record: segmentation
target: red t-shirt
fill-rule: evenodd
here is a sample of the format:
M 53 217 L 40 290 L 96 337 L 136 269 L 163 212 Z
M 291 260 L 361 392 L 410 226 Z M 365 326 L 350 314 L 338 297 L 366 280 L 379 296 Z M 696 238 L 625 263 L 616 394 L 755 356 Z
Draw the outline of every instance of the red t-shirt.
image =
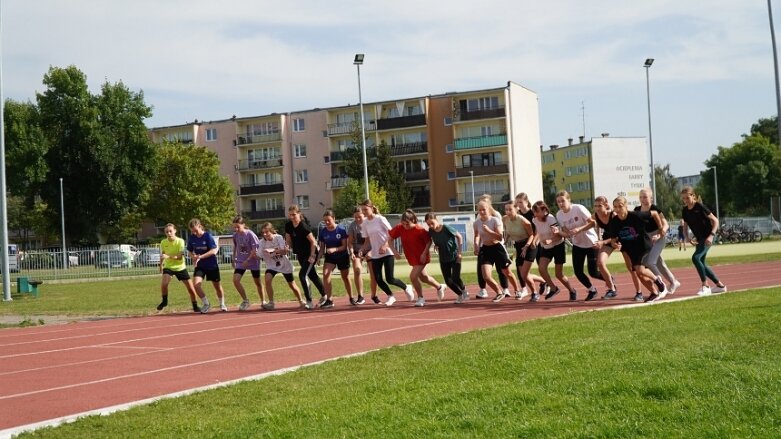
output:
M 430 261 L 430 256 L 427 254 L 424 261 L 420 257 L 431 238 L 426 230 L 421 226 L 416 224 L 411 229 L 406 229 L 402 224 L 398 224 L 389 231 L 389 235 L 395 239 L 400 237 L 406 259 L 411 266 L 420 265 L 427 265 Z

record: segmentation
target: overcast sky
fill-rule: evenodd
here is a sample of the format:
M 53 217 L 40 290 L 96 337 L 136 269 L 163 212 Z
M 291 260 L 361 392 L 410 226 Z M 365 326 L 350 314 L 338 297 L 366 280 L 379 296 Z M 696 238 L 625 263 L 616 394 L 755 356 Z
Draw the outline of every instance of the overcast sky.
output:
M 721 146 L 732 146 L 760 118 L 776 115 L 772 50 L 766 0 L 646 0 L 639 2 L 620 0 L 492 0 L 300 1 L 180 0 L 2 0 L 2 82 L 4 97 L 19 100 L 34 100 L 48 67 L 74 65 L 86 74 L 93 92 L 105 81 L 125 83 L 130 89 L 144 92 L 146 102 L 155 108 L 149 127 L 175 125 L 200 120 L 216 120 L 358 103 L 355 52 L 367 54 L 361 73 L 364 102 L 500 87 L 513 80 L 539 95 L 541 143 L 566 145 L 568 137 L 609 135 L 646 137 L 648 133 L 645 58 L 656 58 L 650 73 L 651 106 L 654 159 L 657 164 L 670 164 L 674 175 L 691 175 L 703 170 L 703 162 Z M 775 20 L 779 23 L 781 4 L 774 4 Z

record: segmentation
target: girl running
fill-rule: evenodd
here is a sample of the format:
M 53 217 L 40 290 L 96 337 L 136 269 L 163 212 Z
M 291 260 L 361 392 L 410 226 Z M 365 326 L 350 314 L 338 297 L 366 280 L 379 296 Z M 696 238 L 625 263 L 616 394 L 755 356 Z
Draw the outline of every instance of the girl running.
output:
M 160 271 L 162 273 L 161 288 L 162 302 L 156 307 L 159 312 L 168 305 L 168 288 L 172 277 L 175 277 L 183 283 L 190 297 L 193 311 L 197 313 L 205 313 L 209 311 L 210 307 L 208 299 L 202 292 L 199 296 L 202 300 L 202 307 L 198 307 L 196 296 L 196 291 L 193 286 L 191 279 L 187 271 L 184 257 L 185 243 L 183 239 L 176 236 L 176 229 L 174 225 L 170 223 L 164 228 L 166 238 L 161 241 L 160 248 L 161 252 Z
M 726 287 L 707 264 L 705 260 L 719 226 L 719 220 L 708 208 L 699 202 L 698 198 L 691 187 L 687 186 L 681 190 L 681 199 L 684 204 L 682 211 L 682 221 L 684 225 L 684 231 L 685 240 L 695 244 L 694 240 L 689 239 L 688 229 L 692 231 L 696 240 L 695 252 L 692 256 L 692 261 L 697 271 L 702 283 L 701 287 L 697 294 L 703 296 L 728 291 Z M 712 288 L 707 285 L 707 278 L 715 284 Z
M 556 202 L 560 210 L 556 215 L 556 219 L 559 225 L 559 232 L 562 237 L 571 239 L 572 245 L 572 259 L 574 272 L 580 282 L 588 291 L 585 301 L 591 301 L 596 297 L 597 291 L 591 282 L 589 277 L 600 280 L 605 280 L 597 269 L 597 250 L 593 247 L 597 240 L 597 236 L 590 221 L 591 214 L 584 205 L 572 203 L 568 191 L 559 191 L 556 196 Z M 587 265 L 589 276 L 584 273 L 584 262 Z M 574 300 L 571 295 L 570 300 Z
M 645 264 L 657 277 L 662 276 L 669 282 L 667 290 L 668 294 L 673 294 L 681 285 L 667 266 L 661 254 L 666 245 L 666 239 L 664 238 L 654 241 L 651 249 L 647 255 Z M 658 213 L 666 229 L 669 229 L 669 225 L 663 214 L 652 201 L 653 196 L 650 188 L 643 188 L 639 194 L 640 206 L 635 207 L 634 211 L 654 211 Z M 646 232 L 652 236 L 657 232 L 657 226 L 655 222 L 651 222 Z
M 305 220 L 298 205 L 294 204 L 288 207 L 288 216 L 289 220 L 285 224 L 285 239 L 288 246 L 292 248 L 300 265 L 300 269 L 298 274 L 307 303 L 310 309 L 313 309 L 312 297 L 307 279 L 309 279 L 318 290 L 321 297 L 319 302 L 319 306 L 323 305 L 327 299 L 324 292 L 324 287 L 320 278 L 317 273 L 315 266 L 317 255 L 317 242 L 313 234 L 311 229 Z
M 413 289 L 402 281 L 394 277 L 394 258 L 398 257 L 388 244 L 389 233 L 391 226 L 385 217 L 379 214 L 379 210 L 368 199 L 361 202 L 361 210 L 364 216 L 364 220 L 361 229 L 362 236 L 366 239 L 360 252 L 360 256 L 368 255 L 372 261 L 372 268 L 378 287 L 387 294 L 386 306 L 392 306 L 396 300 L 388 284 L 392 284 L 404 290 L 409 301 L 413 301 L 414 297 Z M 382 274 L 383 269 L 386 273 L 384 280 Z M 374 303 L 381 303 L 377 297 Z
M 614 249 L 611 245 L 612 239 L 608 230 L 608 225 L 614 214 L 610 205 L 606 197 L 602 196 L 597 196 L 594 202 L 594 211 L 591 221 L 594 225 L 595 231 L 598 237 L 598 241 L 594 243 L 594 248 L 598 250 L 597 258 L 597 262 L 599 270 L 603 274 L 608 290 L 602 299 L 613 299 L 617 297 L 617 286 L 613 277 L 610 273 L 607 266 L 607 262 Z M 631 262 L 624 252 L 622 254 L 629 272 L 636 292 L 635 299 L 639 301 L 644 301 L 643 295 L 640 291 L 640 282 L 633 270 Z
M 416 307 L 424 307 L 425 301 L 422 290 L 422 281 L 436 288 L 439 300 L 443 299 L 446 285 L 438 282 L 425 271 L 425 267 L 430 261 L 430 252 L 431 238 L 426 230 L 418 224 L 415 213 L 408 208 L 402 215 L 399 224 L 395 226 L 389 231 L 388 246 L 391 246 L 393 240 L 401 238 L 404 255 L 411 268 L 410 279 L 417 296 Z
M 486 290 L 486 282 L 483 277 L 483 273 L 481 268 L 482 264 L 482 253 L 479 253 L 477 259 L 477 280 L 480 289 L 476 295 L 476 298 L 480 299 L 487 298 L 488 294 Z M 490 211 L 501 223 L 502 215 L 492 208 L 492 196 L 489 194 L 483 194 L 478 198 L 477 202 L 483 201 L 487 202 L 491 207 Z M 506 298 L 510 296 L 508 288 L 509 286 L 508 281 L 502 270 L 498 270 L 499 283 Z
M 204 228 L 199 219 L 195 218 L 189 222 L 189 226 L 191 233 L 187 241 L 187 248 L 194 265 L 194 279 L 193 284 L 198 296 L 205 297 L 205 293 L 202 286 L 204 280 L 211 281 L 220 304 L 220 310 L 224 312 L 228 311 L 224 298 L 224 292 L 221 282 L 220 272 L 217 257 L 218 247 L 212 235 L 204 230 Z
M 348 249 L 351 259 L 353 271 L 353 279 L 357 296 L 356 304 L 361 305 L 365 303 L 363 292 L 364 288 L 362 274 L 362 266 L 364 258 L 360 257 L 360 252 L 365 240 L 361 233 L 361 228 L 364 218 L 362 213 L 360 207 L 356 206 L 353 211 L 353 222 L 347 227 L 348 241 Z M 372 300 L 378 304 L 377 291 L 377 286 L 371 266 L 371 261 L 367 258 L 366 262 L 368 271 L 370 276 L 370 288 Z
M 259 252 L 266 266 L 264 281 L 269 300 L 268 303 L 262 304 L 262 309 L 267 310 L 275 310 L 273 283 L 273 279 L 276 274 L 282 274 L 299 303 L 301 308 L 309 309 L 308 304 L 302 299 L 300 290 L 294 281 L 292 262 L 288 259 L 289 248 L 284 238 L 278 234 L 272 224 L 267 222 L 261 228 L 261 234 L 263 238 L 259 244 Z
M 509 267 L 512 263 L 503 242 L 504 232 L 501 220 L 497 218 L 496 214 L 489 201 L 482 200 L 477 204 L 478 216 L 473 224 L 474 232 L 474 244 L 475 253 L 480 259 L 481 263 L 480 267 L 483 278 L 488 286 L 497 294 L 492 302 L 498 303 L 509 295 L 505 291 L 501 290 L 499 285 L 492 277 L 492 268 L 495 264 L 498 271 L 502 271 L 512 285 L 515 291 L 519 292 L 517 281 Z
M 463 239 L 460 234 L 450 226 L 442 224 L 437 218 L 436 214 L 432 212 L 426 214 L 425 220 L 429 228 L 428 233 L 431 238 L 429 246 L 433 243 L 437 248 L 439 256 L 439 260 L 440 268 L 446 283 L 458 297 L 456 301 L 458 304 L 466 302 L 469 298 L 468 293 L 460 276 L 462 255 L 461 251 L 463 243 Z M 439 300 L 443 300 L 444 296 L 444 291 L 442 291 Z
M 515 197 L 515 204 L 519 214 L 528 220 L 532 225 L 532 230 L 536 235 L 536 228 L 533 222 L 534 216 L 531 204 L 526 193 L 520 192 Z M 532 294 L 531 301 L 537 301 L 541 295 L 544 296 L 549 292 L 550 287 L 540 275 L 530 273 L 528 276 L 536 283 L 539 285 L 539 294 L 535 295 L 535 291 L 532 284 L 530 291 Z M 535 243 L 535 261 L 539 264 L 539 252 Z M 526 283 L 524 279 L 519 279 L 522 286 Z
M 566 261 L 566 252 L 564 239 L 559 232 L 559 226 L 554 216 L 550 214 L 549 208 L 544 201 L 536 201 L 532 208 L 534 215 L 533 223 L 536 229 L 535 242 L 538 246 L 538 253 L 539 257 L 538 266 L 541 275 L 550 286 L 549 292 L 544 296 L 545 300 L 549 300 L 559 293 L 560 289 L 554 285 L 547 268 L 552 260 L 555 265 L 555 276 L 569 292 L 569 299 L 572 301 L 576 300 L 576 292 L 572 287 L 567 276 L 563 272 L 563 266 Z M 531 298 L 534 301 L 539 300 L 539 296 Z
M 233 263 L 234 269 L 233 280 L 233 284 L 242 299 L 239 310 L 242 311 L 249 309 L 250 304 L 241 280 L 246 270 L 250 270 L 252 278 L 257 290 L 260 300 L 261 307 L 265 303 L 262 286 L 260 280 L 260 257 L 257 252 L 259 247 L 259 240 L 257 236 L 253 231 L 246 228 L 245 222 L 242 216 L 235 216 L 232 222 L 234 230 L 233 241 Z
M 516 300 L 521 300 L 528 295 L 530 291 L 536 291 L 534 281 L 530 275 L 531 264 L 535 261 L 537 251 L 536 246 L 534 246 L 534 234 L 531 222 L 525 217 L 520 215 L 513 201 L 508 201 L 505 205 L 505 214 L 503 217 L 503 224 L 506 238 L 509 244 L 513 245 L 515 249 L 515 262 L 517 274 L 521 287 L 521 291 L 516 294 Z
M 349 278 L 350 259 L 348 251 L 347 236 L 347 232 L 342 225 L 337 225 L 334 213 L 331 209 L 327 209 L 323 216 L 323 221 L 325 226 L 320 232 L 318 238 L 320 245 L 320 253 L 324 255 L 323 278 L 326 297 L 326 301 L 321 306 L 321 308 L 332 308 L 334 305 L 332 299 L 332 282 L 331 277 L 335 267 L 339 270 L 351 305 L 358 305 L 357 301 L 352 297 L 352 287 Z

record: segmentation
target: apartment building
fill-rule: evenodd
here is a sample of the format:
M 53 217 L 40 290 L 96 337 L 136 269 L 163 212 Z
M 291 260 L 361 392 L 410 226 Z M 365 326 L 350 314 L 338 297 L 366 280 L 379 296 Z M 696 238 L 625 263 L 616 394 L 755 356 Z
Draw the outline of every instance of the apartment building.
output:
M 612 137 L 604 133 L 603 136 L 586 141 L 581 136 L 578 143 L 573 143 L 570 138 L 566 147 L 552 145 L 541 153 L 542 165 L 542 173 L 553 174 L 555 187 L 549 189 L 553 193 L 563 190 L 568 191 L 573 202 L 592 208 L 594 198 L 599 195 L 606 196 L 610 201 L 618 196 L 626 197 L 630 208 L 639 205 L 639 190 L 650 185 L 650 162 L 646 138 Z

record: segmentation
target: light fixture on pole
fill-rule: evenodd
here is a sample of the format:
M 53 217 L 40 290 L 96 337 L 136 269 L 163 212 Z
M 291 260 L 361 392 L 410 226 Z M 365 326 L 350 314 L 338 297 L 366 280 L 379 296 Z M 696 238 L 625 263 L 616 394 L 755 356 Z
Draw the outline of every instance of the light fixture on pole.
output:
M 360 66 L 363 64 L 365 55 L 363 54 L 356 54 L 354 60 L 354 64 L 357 68 L 359 99 L 361 135 L 362 149 L 363 167 L 364 179 L 365 199 L 369 199 L 369 191 L 368 172 L 367 161 L 366 140 L 365 131 L 364 112 L 363 108 L 361 87 L 360 72 Z
M 714 178 L 715 200 L 715 206 L 716 210 L 715 215 L 718 218 L 720 218 L 719 211 L 719 198 L 718 191 L 717 170 L 717 166 L 712 166 L 711 169 L 713 169 L 714 173 Z
M 648 58 L 645 60 L 644 67 L 646 70 L 647 94 L 648 127 L 648 133 L 650 154 L 651 176 L 651 188 L 653 193 L 656 194 L 655 181 L 655 168 L 653 152 L 652 132 L 651 125 L 651 117 L 650 94 L 650 88 L 649 71 L 654 61 L 654 58 Z
M 475 194 L 474 175 L 474 171 L 470 169 L 469 174 L 470 172 L 471 182 L 472 202 L 473 207 L 473 211 L 476 212 Z

